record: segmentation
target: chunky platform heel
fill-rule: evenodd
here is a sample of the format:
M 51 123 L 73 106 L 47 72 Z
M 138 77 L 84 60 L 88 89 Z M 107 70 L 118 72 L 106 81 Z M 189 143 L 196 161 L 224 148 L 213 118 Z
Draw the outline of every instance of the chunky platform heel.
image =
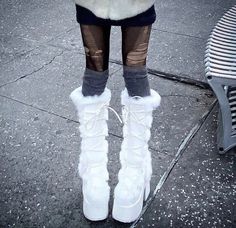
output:
M 123 139 L 121 147 L 120 156 L 121 168 L 118 174 L 118 183 L 114 191 L 114 198 L 112 214 L 113 218 L 121 222 L 127 223 L 132 222 L 138 218 L 142 210 L 144 200 L 147 200 L 150 193 L 150 183 L 152 172 L 151 152 L 148 149 L 148 142 L 150 138 L 150 129 L 153 121 L 152 114 L 153 110 L 160 105 L 161 97 L 155 90 L 151 90 L 151 95 L 146 97 L 129 97 L 126 87 L 122 92 L 121 97 L 121 102 L 123 106 L 122 111 L 122 116 L 124 124 L 123 129 Z
M 106 200 L 104 203 L 100 204 L 93 202 L 89 202 L 84 196 L 83 203 L 83 210 L 84 216 L 88 219 L 92 221 L 98 221 L 106 219 L 108 216 L 109 211 L 108 210 L 108 203 Z
M 150 192 L 150 184 L 147 183 L 143 190 L 141 191 L 139 197 L 138 197 L 136 202 L 129 204 L 128 205 L 124 204 L 124 199 L 123 202 L 116 199 L 114 201 L 113 209 L 112 213 L 112 217 L 116 220 L 121 222 L 128 223 L 132 222 L 138 218 L 142 210 L 144 200 L 146 201 Z
M 93 221 L 97 221 L 105 219 L 108 215 L 108 207 L 110 191 L 110 188 L 108 184 L 109 176 L 107 168 L 108 156 L 108 144 L 106 137 L 108 134 L 108 128 L 107 124 L 109 103 L 111 98 L 111 92 L 107 87 L 101 95 L 87 96 L 83 96 L 82 91 L 82 87 L 79 87 L 72 92 L 70 96 L 76 108 L 80 123 L 79 127 L 81 139 L 81 150 L 78 168 L 79 174 L 82 179 L 83 205 L 83 212 L 85 217 Z

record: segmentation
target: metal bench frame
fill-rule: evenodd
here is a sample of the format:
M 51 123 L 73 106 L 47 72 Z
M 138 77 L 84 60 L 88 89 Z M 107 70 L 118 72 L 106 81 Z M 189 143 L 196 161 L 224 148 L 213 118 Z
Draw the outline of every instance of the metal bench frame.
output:
M 236 5 L 229 10 L 228 10 L 218 22 L 214 28 L 207 43 L 205 59 L 205 66 L 206 76 L 207 80 L 217 97 L 219 104 L 220 109 L 218 117 L 217 142 L 220 155 L 223 154 L 234 147 L 236 147 Z

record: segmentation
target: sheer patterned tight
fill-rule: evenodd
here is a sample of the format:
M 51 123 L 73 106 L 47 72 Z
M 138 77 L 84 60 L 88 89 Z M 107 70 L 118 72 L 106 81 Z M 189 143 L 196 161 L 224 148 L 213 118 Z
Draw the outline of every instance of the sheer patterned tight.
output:
M 111 26 L 84 25 L 80 24 L 81 33 L 86 57 L 86 67 L 83 79 L 82 91 L 84 96 L 99 95 L 104 91 L 109 75 L 109 63 L 110 41 Z M 143 26 L 127 27 L 121 26 L 122 38 L 122 49 L 123 71 L 123 75 L 126 87 L 130 96 L 146 96 L 150 95 L 150 89 L 148 79 L 147 77 L 146 62 L 149 41 L 151 30 L 151 25 L 147 26 Z

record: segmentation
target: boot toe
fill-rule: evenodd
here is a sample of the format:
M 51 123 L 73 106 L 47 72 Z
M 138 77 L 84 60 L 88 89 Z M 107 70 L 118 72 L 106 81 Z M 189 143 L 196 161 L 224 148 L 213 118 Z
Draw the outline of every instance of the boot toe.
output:
M 107 182 L 95 182 L 97 183 L 92 183 L 88 184 L 85 186 L 83 186 L 83 194 L 87 201 L 91 202 L 92 203 L 103 204 L 103 203 L 108 201 L 109 199 L 110 192 L 110 188 Z
M 123 182 L 119 182 L 114 191 L 114 197 L 121 203 L 119 204 L 126 205 L 131 205 L 136 203 L 137 199 L 139 199 L 140 195 L 142 192 L 142 188 L 140 186 L 134 185 L 132 186 L 134 187 L 126 187 L 128 186 L 121 183 Z

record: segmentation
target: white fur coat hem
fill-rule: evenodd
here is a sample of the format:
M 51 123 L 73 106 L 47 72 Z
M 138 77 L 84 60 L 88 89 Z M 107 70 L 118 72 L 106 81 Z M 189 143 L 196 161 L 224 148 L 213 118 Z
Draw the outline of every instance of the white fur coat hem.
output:
M 93 12 L 96 16 L 104 19 L 119 20 L 135 16 L 147 10 L 148 9 L 154 4 L 155 0 L 74 0 L 76 4 L 77 4 L 88 9 Z

